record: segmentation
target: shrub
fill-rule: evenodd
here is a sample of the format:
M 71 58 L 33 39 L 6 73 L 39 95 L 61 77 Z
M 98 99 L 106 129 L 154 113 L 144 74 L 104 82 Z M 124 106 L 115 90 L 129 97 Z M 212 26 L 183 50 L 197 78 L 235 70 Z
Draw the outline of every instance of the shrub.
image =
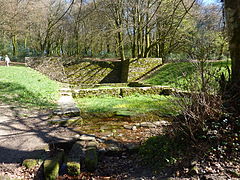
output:
M 209 129 L 208 128 L 208 122 L 215 122 L 219 120 L 223 113 L 222 98 L 219 94 L 220 87 L 216 80 L 220 77 L 221 70 L 217 71 L 213 71 L 204 61 L 200 61 L 199 63 L 195 64 L 197 71 L 193 76 L 186 80 L 187 84 L 184 84 L 184 89 L 188 89 L 188 93 L 179 93 L 175 95 L 179 97 L 176 102 L 181 108 L 181 116 L 177 116 L 177 127 L 176 125 L 177 130 L 183 132 L 188 138 L 194 142 L 197 142 L 197 138 L 207 133 Z

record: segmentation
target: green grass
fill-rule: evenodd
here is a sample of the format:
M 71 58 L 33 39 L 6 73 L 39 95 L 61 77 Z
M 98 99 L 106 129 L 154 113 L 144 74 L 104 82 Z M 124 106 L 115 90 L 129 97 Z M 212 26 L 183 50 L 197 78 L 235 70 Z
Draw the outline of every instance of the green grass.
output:
M 157 112 L 161 115 L 164 116 L 176 114 L 175 108 L 172 102 L 174 98 L 170 96 L 148 95 L 139 95 L 135 95 L 122 98 L 121 98 L 106 96 L 99 97 L 85 98 L 80 98 L 76 99 L 78 105 L 81 109 L 83 112 L 94 113 L 113 113 L 119 115 L 135 115 L 147 113 L 152 112 Z
M 58 97 L 58 92 L 59 86 L 57 82 L 51 80 L 47 77 L 43 75 L 36 71 L 26 67 L 14 66 L 7 67 L 3 66 L 0 66 L 0 101 L 9 104 L 13 104 L 22 106 L 27 107 L 39 107 L 44 108 L 51 107 L 55 106 L 55 103 Z
M 161 85 L 174 87 L 178 88 L 180 83 L 181 84 L 187 83 L 186 80 L 191 78 L 195 72 L 196 74 L 197 70 L 198 72 L 196 63 L 184 62 L 180 62 L 182 63 L 170 63 L 163 66 L 160 69 L 145 80 L 144 79 L 144 83 L 147 83 L 155 85 Z M 230 67 L 230 62 L 224 61 L 217 61 L 219 62 L 214 62 L 206 63 L 206 68 L 210 68 L 210 70 L 215 71 L 219 71 L 219 75 L 222 72 L 227 73 L 227 66 Z

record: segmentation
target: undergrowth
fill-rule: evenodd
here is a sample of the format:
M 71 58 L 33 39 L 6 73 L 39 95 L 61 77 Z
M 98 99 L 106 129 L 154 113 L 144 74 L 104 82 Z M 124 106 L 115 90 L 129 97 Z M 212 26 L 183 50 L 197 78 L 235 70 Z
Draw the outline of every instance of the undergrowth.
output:
M 152 137 L 147 140 L 139 149 L 139 154 L 143 160 L 144 163 L 151 166 L 154 170 L 158 170 L 173 165 L 178 162 L 182 160 L 184 156 L 183 156 L 186 152 L 187 147 L 184 139 L 183 136 L 177 135 L 179 136 L 171 136 L 167 134 L 165 135 L 161 135 Z
M 210 65 L 203 62 L 196 65 L 194 74 L 192 66 L 187 73 L 193 73 L 185 76 L 184 75 L 186 83 L 179 83 L 181 87 L 185 87 L 189 93 L 185 94 L 183 93 L 176 94 L 177 98 L 175 103 L 180 105 L 181 114 L 175 117 L 171 129 L 172 133 L 150 138 L 145 143 L 140 149 L 140 154 L 147 163 L 162 168 L 179 162 L 184 158 L 196 152 L 194 157 L 188 157 L 198 159 L 201 163 L 215 161 L 219 162 L 230 161 L 232 160 L 239 163 L 239 155 L 240 145 L 239 141 L 240 135 L 239 133 L 240 125 L 239 115 L 235 115 L 226 110 L 226 100 L 223 99 L 221 91 L 222 87 L 218 84 L 222 74 L 226 73 L 225 69 L 220 69 L 213 71 L 216 66 L 208 66 Z M 190 64 L 183 63 L 185 68 Z M 179 139 L 179 134 L 181 134 L 182 139 Z M 186 149 L 190 150 L 186 155 Z

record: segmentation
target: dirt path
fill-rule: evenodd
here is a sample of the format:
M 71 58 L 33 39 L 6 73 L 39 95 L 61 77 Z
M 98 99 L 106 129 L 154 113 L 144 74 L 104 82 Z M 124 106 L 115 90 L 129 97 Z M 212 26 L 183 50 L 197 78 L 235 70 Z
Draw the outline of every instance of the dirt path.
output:
M 45 112 L 32 111 L 16 107 L 13 107 L 8 105 L 0 104 L 0 163 L 20 163 L 26 158 L 31 158 L 38 156 L 42 156 L 49 143 L 56 141 L 61 141 L 76 134 L 70 129 L 62 127 L 53 126 L 49 126 L 47 121 L 49 117 L 49 113 L 45 111 Z
M 25 66 L 25 63 L 21 62 L 12 62 L 11 61 L 10 66 Z M 0 66 L 5 66 L 5 62 L 3 60 L 1 61 L 0 62 Z

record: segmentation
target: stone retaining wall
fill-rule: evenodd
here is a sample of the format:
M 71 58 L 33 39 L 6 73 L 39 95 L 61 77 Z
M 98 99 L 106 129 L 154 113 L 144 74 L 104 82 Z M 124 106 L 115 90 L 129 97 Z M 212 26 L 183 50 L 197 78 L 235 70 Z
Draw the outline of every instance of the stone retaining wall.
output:
M 121 61 L 117 60 L 115 61 L 105 60 L 83 59 L 59 57 L 40 57 L 32 58 L 28 57 L 24 60 L 26 60 L 26 65 L 32 68 L 37 70 L 55 80 L 71 84 L 88 84 L 111 83 L 119 83 L 120 81 L 121 65 Z M 162 59 L 158 58 L 144 58 L 140 59 L 130 59 L 129 72 L 129 77 L 128 82 L 135 81 L 147 74 L 162 64 Z
M 25 61 L 26 66 L 30 67 L 48 76 L 50 79 L 62 82 L 66 82 L 67 77 L 66 76 L 64 69 L 64 67 L 61 61 L 62 60 L 57 57 L 27 57 L 26 56 Z
M 142 58 L 140 59 L 131 59 L 130 62 L 129 69 L 129 73 L 128 82 L 136 81 L 137 80 L 141 78 L 153 70 L 157 67 L 158 67 L 163 64 L 163 62 L 161 58 Z

